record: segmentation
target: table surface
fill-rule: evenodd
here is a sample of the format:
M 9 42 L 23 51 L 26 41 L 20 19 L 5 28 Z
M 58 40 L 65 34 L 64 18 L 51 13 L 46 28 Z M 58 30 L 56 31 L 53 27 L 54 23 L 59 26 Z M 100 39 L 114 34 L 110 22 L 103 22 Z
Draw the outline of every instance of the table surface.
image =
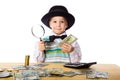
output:
M 49 65 L 44 67 L 45 68 L 61 68 L 66 71 L 77 70 L 81 70 L 82 71 L 91 69 L 104 72 L 108 72 L 109 76 L 109 78 L 107 79 L 98 79 L 101 80 L 120 80 L 120 67 L 114 64 L 96 64 L 91 66 L 90 68 L 86 69 L 77 69 L 67 68 L 63 66 L 65 64 L 61 63 L 49 63 Z M 96 79 L 87 79 L 86 76 L 87 75 L 75 75 L 77 76 L 69 77 L 40 77 L 41 79 L 40 80 L 98 80 Z M 0 68 L 12 69 L 11 68 L 11 66 L 18 65 L 24 65 L 24 63 L 0 63 Z M 0 78 L 0 80 L 13 80 L 13 77 L 8 77 L 6 78 Z M 33 63 L 29 64 L 31 65 L 35 64 Z

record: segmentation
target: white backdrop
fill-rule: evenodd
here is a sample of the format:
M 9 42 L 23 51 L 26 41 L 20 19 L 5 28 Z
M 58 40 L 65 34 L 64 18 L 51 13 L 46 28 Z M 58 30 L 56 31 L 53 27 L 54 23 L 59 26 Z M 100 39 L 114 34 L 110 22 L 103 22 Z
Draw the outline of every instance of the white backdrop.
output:
M 119 59 L 120 49 L 120 28 L 119 30 L 120 24 L 120 1 L 118 0 L 68 0 L 0 0 L 0 62 L 24 62 L 25 55 L 29 54 L 30 56 L 30 61 L 34 63 L 33 56 L 33 50 L 35 42 L 39 40 L 34 37 L 33 37 L 31 33 L 31 29 L 32 25 L 37 24 L 41 24 L 44 26 L 41 22 L 40 20 L 42 16 L 46 13 L 47 13 L 51 6 L 56 5 L 63 5 L 67 7 L 68 11 L 74 15 L 76 19 L 76 21 L 73 27 L 67 31 L 68 34 L 72 34 L 78 37 L 78 41 L 81 47 L 82 53 L 82 62 L 85 62 L 96 61 L 99 63 L 108 63 L 120 65 Z M 45 27 L 46 31 L 46 36 L 49 32 L 51 30 Z

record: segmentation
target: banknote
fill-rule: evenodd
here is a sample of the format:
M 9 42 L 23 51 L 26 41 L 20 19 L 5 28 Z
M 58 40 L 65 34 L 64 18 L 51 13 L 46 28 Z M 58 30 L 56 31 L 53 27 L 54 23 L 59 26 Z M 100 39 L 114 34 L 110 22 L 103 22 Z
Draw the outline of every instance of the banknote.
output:
M 108 78 L 108 73 L 106 72 L 102 72 L 94 70 L 91 70 L 86 72 L 86 77 L 89 78 L 106 78 L 104 79 Z
M 24 70 L 28 68 L 23 65 L 16 65 L 11 67 L 15 70 Z
M 33 68 L 33 70 L 42 69 L 42 67 L 49 65 L 45 63 L 40 63 L 38 64 L 26 66 L 22 65 L 15 65 L 11 67 L 15 70 L 24 70 L 28 69 L 32 70 Z
M 38 74 L 39 73 L 33 70 L 23 70 L 22 72 L 14 73 L 13 76 L 14 80 L 40 80 L 40 78 Z
M 65 76 L 71 76 L 82 75 L 83 73 L 82 72 L 74 71 L 66 71 L 62 74 Z
M 73 42 L 77 40 L 77 38 L 71 34 L 69 36 L 64 39 L 62 39 L 64 40 L 60 42 L 59 45 L 60 46 L 64 43 L 72 44 Z
M 71 76 L 82 75 L 83 73 L 79 71 L 80 72 L 76 71 L 65 71 L 61 68 L 54 68 L 50 69 L 46 69 L 45 71 L 45 75 L 48 76 L 59 76 L 60 77 L 65 76 L 69 76 L 70 77 Z
M 58 76 L 56 77 L 61 77 L 65 76 L 70 77 L 78 75 L 82 75 L 84 74 L 80 71 L 65 71 L 61 68 L 49 68 L 51 69 L 46 68 L 44 69 L 34 70 L 30 69 L 22 70 L 18 72 L 16 72 L 13 74 L 14 80 L 37 80 L 41 78 L 39 77 L 47 77 L 47 76 L 51 77 Z
M 63 73 L 63 72 L 62 68 L 54 68 L 50 69 L 46 69 L 45 72 L 48 76 L 64 76 L 62 75 Z

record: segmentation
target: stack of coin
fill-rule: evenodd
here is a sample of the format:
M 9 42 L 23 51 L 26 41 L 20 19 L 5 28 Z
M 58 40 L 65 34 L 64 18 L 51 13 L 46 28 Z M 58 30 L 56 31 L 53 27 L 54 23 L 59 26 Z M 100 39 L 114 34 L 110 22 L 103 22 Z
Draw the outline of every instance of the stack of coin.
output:
M 26 55 L 25 58 L 25 66 L 29 66 L 29 60 L 30 56 L 28 55 Z

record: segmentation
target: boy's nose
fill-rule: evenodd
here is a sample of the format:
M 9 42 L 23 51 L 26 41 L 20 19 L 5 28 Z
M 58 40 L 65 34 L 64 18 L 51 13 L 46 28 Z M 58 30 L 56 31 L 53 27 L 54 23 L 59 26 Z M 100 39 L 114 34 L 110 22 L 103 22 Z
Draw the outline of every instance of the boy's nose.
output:
M 57 27 L 60 27 L 60 22 L 58 22 L 57 25 Z

